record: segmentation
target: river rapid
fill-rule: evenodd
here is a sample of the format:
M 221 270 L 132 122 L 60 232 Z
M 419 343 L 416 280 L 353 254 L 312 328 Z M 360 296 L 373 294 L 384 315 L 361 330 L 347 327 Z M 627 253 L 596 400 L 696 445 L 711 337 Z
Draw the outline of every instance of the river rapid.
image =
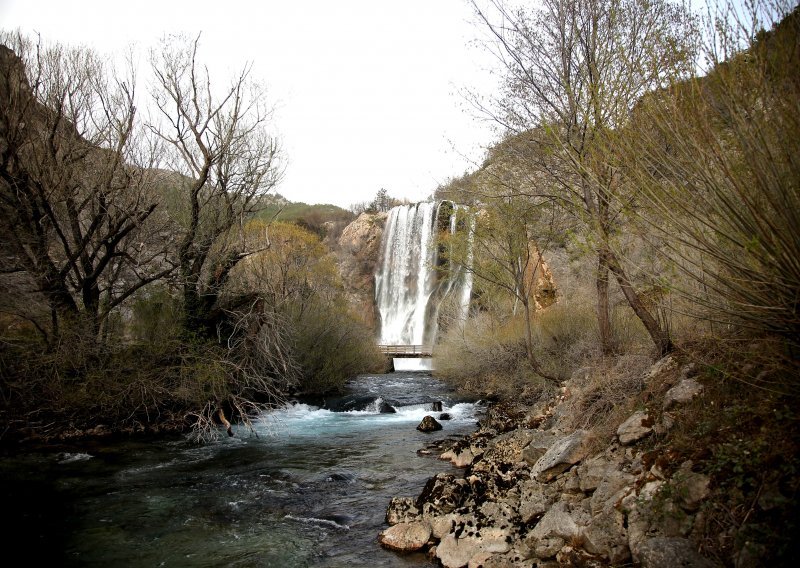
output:
M 58 453 L 32 453 L 4 459 L 0 468 L 0 491 L 5 507 L 5 555 L 56 566 L 229 566 L 322 567 L 434 566 L 422 555 L 399 555 L 382 549 L 375 538 L 384 527 L 385 508 L 393 496 L 417 496 L 430 475 L 453 470 L 448 463 L 416 452 L 436 440 L 473 432 L 480 406 L 458 398 L 441 383 L 423 372 L 360 376 L 349 383 L 346 396 L 320 401 L 298 402 L 258 418 L 255 435 L 239 427 L 235 436 L 200 446 L 184 440 L 130 442 L 74 448 Z M 427 413 L 439 418 L 430 405 L 438 400 L 453 419 L 441 422 L 445 429 L 430 435 L 414 429 Z M 388 404 L 396 410 L 393 414 L 378 412 Z

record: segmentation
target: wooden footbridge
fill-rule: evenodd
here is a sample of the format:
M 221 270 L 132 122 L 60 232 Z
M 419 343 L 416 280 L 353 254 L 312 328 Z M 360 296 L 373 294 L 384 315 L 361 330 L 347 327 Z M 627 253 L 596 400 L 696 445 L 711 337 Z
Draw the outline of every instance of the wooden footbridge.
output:
M 404 358 L 419 358 L 432 357 L 433 346 L 421 345 L 383 345 L 379 344 L 378 347 L 383 354 L 391 357 Z

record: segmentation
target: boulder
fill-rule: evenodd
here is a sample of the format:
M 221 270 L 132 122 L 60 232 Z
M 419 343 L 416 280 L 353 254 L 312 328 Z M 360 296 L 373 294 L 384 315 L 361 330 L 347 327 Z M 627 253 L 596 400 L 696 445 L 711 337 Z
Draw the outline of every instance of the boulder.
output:
M 524 429 L 518 429 L 500 435 L 489 441 L 484 454 L 484 459 L 491 460 L 497 463 L 513 464 L 523 460 L 523 450 L 535 439 L 542 433 L 534 430 Z
M 570 513 L 567 503 L 562 501 L 554 504 L 539 521 L 526 538 L 526 542 L 530 548 L 534 550 L 537 557 L 542 558 L 549 558 L 555 555 L 565 543 L 581 534 L 581 530 Z
M 613 565 L 618 565 L 628 560 L 631 555 L 629 547 L 624 515 L 620 511 L 610 510 L 594 516 L 589 524 L 583 531 L 583 548 L 590 553 L 600 555 L 606 559 Z
M 479 560 L 478 556 L 485 558 L 487 554 L 501 554 L 510 551 L 511 547 L 509 543 L 511 539 L 510 531 L 494 527 L 485 527 L 479 530 L 475 529 L 468 532 L 464 531 L 458 536 L 454 533 L 450 533 L 443 538 L 436 549 L 436 556 L 445 568 L 461 568 L 469 565 L 474 558 L 473 567 Z
M 426 415 L 416 429 L 420 431 L 428 433 L 429 432 L 437 431 L 442 429 L 442 425 L 431 416 L 430 415 Z
M 547 482 L 585 458 L 588 452 L 588 444 L 590 440 L 590 433 L 585 430 L 577 430 L 571 434 L 556 441 L 534 465 L 531 471 L 531 476 L 538 481 Z
M 414 499 L 407 497 L 392 497 L 386 513 L 386 522 L 390 525 L 394 525 L 403 522 L 409 522 L 417 519 L 420 514 L 420 510 L 416 506 Z
M 696 396 L 700 395 L 704 389 L 703 385 L 693 378 L 688 378 L 683 380 L 675 386 L 668 390 L 663 401 L 663 406 L 666 411 L 676 405 L 688 403 Z
M 455 467 L 459 467 L 461 468 L 466 467 L 471 464 L 475 456 L 473 454 L 470 448 L 453 448 L 439 455 L 441 460 L 449 460 Z
M 400 523 L 388 528 L 380 533 L 379 540 L 380 544 L 389 549 L 402 552 L 410 552 L 418 550 L 425 546 L 428 542 L 431 536 L 431 527 L 425 522 L 413 521 L 415 522 Z
M 544 514 L 555 498 L 547 492 L 547 487 L 533 480 L 529 480 L 520 484 L 520 491 L 519 514 L 523 523 L 528 523 Z
M 521 458 L 529 465 L 533 466 L 547 451 L 558 439 L 559 437 L 554 431 L 535 431 L 535 435 L 531 438 L 529 443 L 522 450 Z
M 416 505 L 418 509 L 422 510 L 423 514 L 431 514 L 435 515 L 449 513 L 455 509 L 460 505 L 464 492 L 464 487 L 468 485 L 465 479 L 458 479 L 452 474 L 440 473 L 429 479 L 417 500 Z
M 616 431 L 619 440 L 622 445 L 629 445 L 639 440 L 653 432 L 653 421 L 645 411 L 637 411 L 621 424 Z
M 715 568 L 716 564 L 701 556 L 687 539 L 683 538 L 654 537 L 645 540 L 640 547 L 639 552 L 640 563 L 642 568 Z
M 452 416 L 448 413 L 444 412 L 439 415 L 439 420 L 445 421 L 453 419 L 452 418 Z
M 590 510 L 592 515 L 598 515 L 602 513 L 608 513 L 617 508 L 618 503 L 632 490 L 636 479 L 633 475 L 620 471 L 609 471 L 598 485 L 590 499 Z

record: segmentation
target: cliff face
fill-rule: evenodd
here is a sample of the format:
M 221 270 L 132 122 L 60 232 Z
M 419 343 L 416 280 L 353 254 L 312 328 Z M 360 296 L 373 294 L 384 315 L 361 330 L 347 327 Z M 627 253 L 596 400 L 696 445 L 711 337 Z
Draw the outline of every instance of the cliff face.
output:
M 338 240 L 337 256 L 339 269 L 345 285 L 349 302 L 354 309 L 371 328 L 377 329 L 378 317 L 375 305 L 375 274 L 381 255 L 381 241 L 388 213 L 363 213 L 345 228 Z

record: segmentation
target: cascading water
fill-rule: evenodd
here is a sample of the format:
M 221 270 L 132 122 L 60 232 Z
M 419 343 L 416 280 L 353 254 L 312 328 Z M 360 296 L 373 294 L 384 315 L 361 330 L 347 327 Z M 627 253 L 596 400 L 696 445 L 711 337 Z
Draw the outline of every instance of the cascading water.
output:
M 446 278 L 437 275 L 438 255 L 438 234 L 440 230 L 456 231 L 458 226 L 457 214 L 466 210 L 449 202 L 427 203 L 397 206 L 390 211 L 383 237 L 382 261 L 376 276 L 376 301 L 380 316 L 381 325 L 379 343 L 386 345 L 432 345 L 436 339 L 439 307 L 447 295 L 457 290 L 460 310 L 464 316 L 468 308 L 472 285 L 471 276 L 450 265 Z

